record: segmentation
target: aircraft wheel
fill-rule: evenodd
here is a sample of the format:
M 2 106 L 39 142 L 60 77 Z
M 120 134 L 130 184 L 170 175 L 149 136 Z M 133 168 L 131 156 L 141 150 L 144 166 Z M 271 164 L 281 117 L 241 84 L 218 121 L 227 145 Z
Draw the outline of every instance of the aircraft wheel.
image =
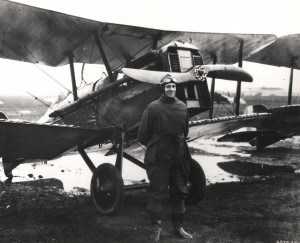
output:
M 121 206 L 123 202 L 124 196 L 124 183 L 121 175 L 118 169 L 111 164 L 105 163 L 97 167 L 96 171 L 93 174 L 91 181 L 91 196 L 97 210 L 102 214 L 113 215 L 117 213 Z
M 202 168 L 198 162 L 196 160 L 192 159 L 190 164 L 190 168 L 189 172 L 188 181 L 189 194 L 186 200 L 186 202 L 191 203 L 196 203 L 202 200 L 204 196 L 206 188 L 206 179 L 205 174 Z

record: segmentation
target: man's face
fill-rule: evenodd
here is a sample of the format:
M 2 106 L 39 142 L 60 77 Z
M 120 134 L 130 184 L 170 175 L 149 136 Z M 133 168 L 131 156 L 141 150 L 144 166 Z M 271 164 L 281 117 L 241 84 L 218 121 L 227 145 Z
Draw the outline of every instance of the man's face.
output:
M 172 83 L 168 83 L 170 84 L 166 84 L 164 89 L 165 93 L 166 96 L 170 98 L 171 98 L 175 97 L 176 93 L 176 84 Z

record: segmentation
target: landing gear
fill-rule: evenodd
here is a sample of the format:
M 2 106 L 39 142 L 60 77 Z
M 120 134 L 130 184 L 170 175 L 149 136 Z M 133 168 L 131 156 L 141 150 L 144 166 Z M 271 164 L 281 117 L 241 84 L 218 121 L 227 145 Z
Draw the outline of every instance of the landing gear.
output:
M 189 195 L 186 200 L 186 202 L 191 203 L 196 203 L 202 200 L 204 196 L 206 188 L 206 179 L 205 174 L 202 168 L 198 162 L 196 160 L 192 159 L 190 163 L 190 168 L 188 180 L 189 194 Z
M 82 157 L 93 173 L 90 187 L 92 200 L 97 210 L 102 214 L 109 215 L 113 215 L 117 213 L 121 207 L 124 200 L 124 192 L 128 190 L 145 189 L 145 184 L 125 187 L 122 177 L 122 163 L 123 157 L 140 167 L 145 169 L 145 165 L 134 157 L 124 152 L 123 146 L 124 142 L 124 138 L 123 134 L 120 138 L 120 143 L 118 143 L 114 150 L 117 152 L 117 157 L 115 165 L 106 163 L 102 164 L 96 168 L 85 152 L 83 148 L 79 148 L 78 150 Z M 198 162 L 192 159 L 190 165 L 190 170 L 188 179 L 189 195 L 185 202 L 192 203 L 196 203 L 203 199 L 206 187 L 206 178 L 203 170 Z
M 84 150 L 83 147 L 79 147 L 78 150 L 80 154 L 90 169 L 93 173 L 90 186 L 91 196 L 94 204 L 97 210 L 102 214 L 109 215 L 113 215 L 117 213 L 122 205 L 124 200 L 124 184 L 121 173 L 122 173 L 123 155 L 124 133 L 120 133 L 118 138 L 117 149 L 117 157 L 115 166 L 111 164 L 107 163 L 102 164 L 96 168 Z
M 124 183 L 121 174 L 117 168 L 111 164 L 105 163 L 97 167 L 93 174 L 91 181 L 91 196 L 96 208 L 101 214 L 105 214 L 112 215 L 117 213 L 121 206 L 123 202 L 124 198 Z

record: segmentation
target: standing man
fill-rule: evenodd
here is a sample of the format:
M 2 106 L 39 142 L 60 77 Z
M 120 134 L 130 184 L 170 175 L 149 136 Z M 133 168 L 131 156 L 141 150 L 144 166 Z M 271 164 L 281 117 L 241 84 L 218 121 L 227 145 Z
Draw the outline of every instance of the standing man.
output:
M 147 147 L 145 158 L 146 169 L 150 184 L 147 190 L 148 202 L 148 209 L 151 215 L 151 222 L 154 228 L 152 239 L 155 241 L 159 241 L 162 228 L 161 224 L 162 202 L 168 198 L 168 193 L 171 199 L 172 213 L 171 221 L 173 226 L 174 234 L 182 238 L 189 239 L 193 239 L 192 235 L 186 232 L 183 228 L 183 215 L 185 211 L 184 201 L 188 194 L 187 182 L 188 178 L 190 156 L 188 148 L 185 140 L 188 134 L 189 125 L 189 120 L 188 111 L 186 105 L 175 97 L 176 93 L 176 85 L 177 81 L 168 74 L 162 78 L 160 83 L 162 94 L 159 99 L 151 103 L 146 109 L 143 114 L 138 134 L 138 140 Z

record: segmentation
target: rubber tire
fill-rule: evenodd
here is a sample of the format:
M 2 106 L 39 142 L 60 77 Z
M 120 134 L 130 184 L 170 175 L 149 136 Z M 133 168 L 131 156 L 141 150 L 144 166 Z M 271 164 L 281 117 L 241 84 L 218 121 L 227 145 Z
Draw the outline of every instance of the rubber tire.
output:
M 190 167 L 188 179 L 189 194 L 185 201 L 185 202 L 190 203 L 195 203 L 200 202 L 203 198 L 205 194 L 206 188 L 206 177 L 204 172 L 201 166 L 196 160 L 192 159 L 190 163 Z
M 91 181 L 90 187 L 91 191 L 91 196 L 94 204 L 98 212 L 105 215 L 114 215 L 118 212 L 122 205 L 124 200 L 124 183 L 121 175 L 118 169 L 110 163 L 105 163 L 98 166 L 93 174 Z M 101 191 L 101 185 L 102 187 L 106 184 L 109 187 Z

